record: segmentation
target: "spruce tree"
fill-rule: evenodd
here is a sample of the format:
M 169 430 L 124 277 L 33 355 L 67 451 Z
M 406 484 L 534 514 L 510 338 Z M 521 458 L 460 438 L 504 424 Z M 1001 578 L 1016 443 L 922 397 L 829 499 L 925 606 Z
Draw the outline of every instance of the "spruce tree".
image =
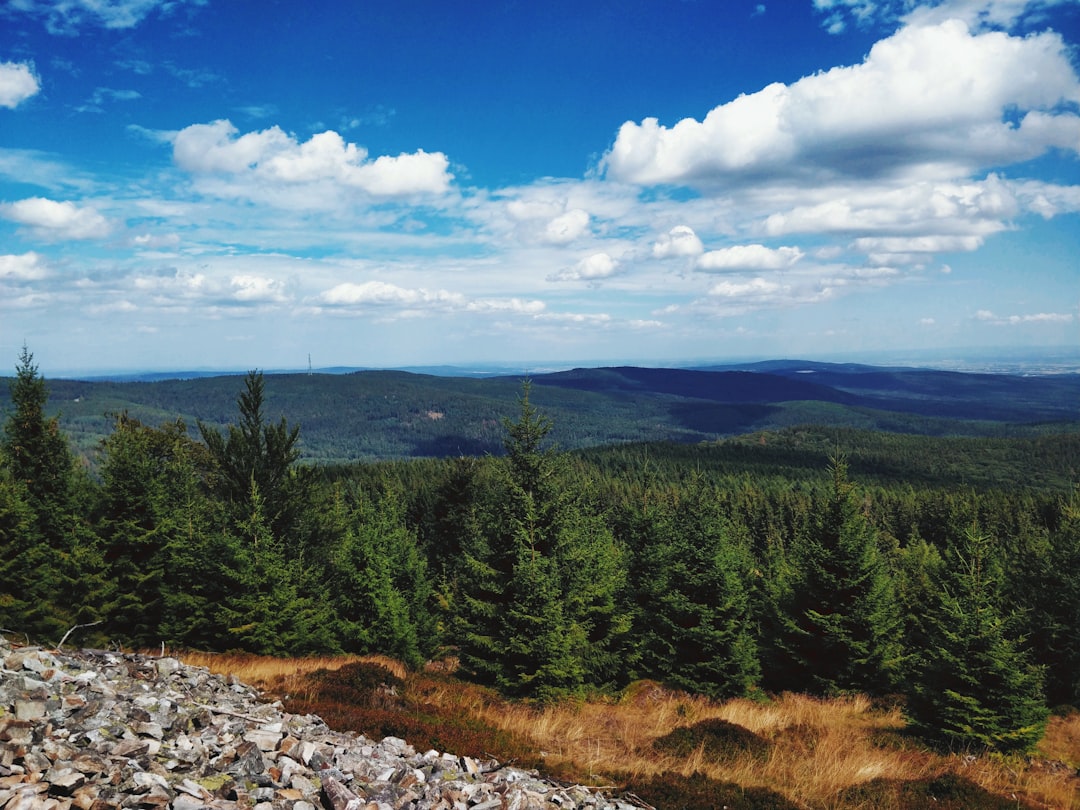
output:
M 506 455 L 493 471 L 487 496 L 473 521 L 474 533 L 462 541 L 462 558 L 455 577 L 457 584 L 452 599 L 457 608 L 461 658 L 465 670 L 481 681 L 492 683 L 508 694 L 544 699 L 580 690 L 586 683 L 600 683 L 612 677 L 614 639 L 627 630 L 617 612 L 617 596 L 626 579 L 622 553 L 608 529 L 583 500 L 582 489 L 569 483 L 565 456 L 543 445 L 552 425 L 530 402 L 530 383 L 524 383 L 518 420 L 504 420 Z
M 239 425 L 229 425 L 225 435 L 199 421 L 199 431 L 218 468 L 218 491 L 223 499 L 237 508 L 237 519 L 243 520 L 250 516 L 252 508 L 250 496 L 256 490 L 262 500 L 259 509 L 270 531 L 277 537 L 287 541 L 297 539 L 296 530 L 310 499 L 313 478 L 310 470 L 296 467 L 295 463 L 299 457 L 298 442 L 300 427 L 290 427 L 283 416 L 277 424 L 268 422 L 265 417 L 265 381 L 262 373 L 252 370 L 245 378 L 243 391 L 238 398 Z M 298 556 L 303 549 L 290 547 L 287 552 Z
M 392 490 L 377 497 L 363 498 L 356 508 L 349 510 L 340 491 L 335 495 L 331 508 L 338 530 L 325 585 L 329 592 L 335 594 L 332 605 L 337 617 L 341 644 L 346 652 L 381 653 L 394 657 L 413 667 L 419 667 L 435 647 L 435 629 L 430 610 L 431 587 L 425 561 L 420 553 L 414 533 L 405 524 L 401 497 Z
M 914 678 L 909 684 L 906 709 L 912 728 L 922 737 L 944 749 L 1028 753 L 1042 737 L 1048 715 L 1042 694 L 1043 671 L 1030 663 L 1021 639 L 1012 630 L 1015 620 L 1001 600 L 1001 567 L 992 552 L 992 540 L 972 526 L 950 560 L 950 567 L 936 603 L 930 608 L 931 632 L 925 647 L 918 652 Z
M 3 468 L 0 484 L 0 509 L 8 513 L 0 518 L 2 549 L 0 553 L 0 625 L 42 641 L 55 641 L 76 623 L 86 623 L 98 617 L 92 605 L 100 596 L 99 568 L 92 537 L 74 507 L 74 459 L 57 418 L 44 415 L 49 393 L 29 350 L 24 345 L 10 390 L 14 410 L 5 422 L 0 450 L 0 464 Z
M 881 693 L 891 688 L 901 657 L 900 637 L 902 630 L 892 575 L 878 544 L 877 533 L 861 508 L 854 484 L 849 480 L 846 459 L 841 456 L 830 460 L 830 484 L 822 502 L 817 503 L 815 519 L 796 549 L 797 573 L 780 613 L 781 637 L 777 642 L 787 657 L 786 678 L 802 680 L 803 686 L 822 693 L 853 691 Z
M 642 650 L 644 675 L 663 679 L 674 686 L 721 699 L 746 694 L 758 681 L 760 671 L 749 580 L 753 564 L 749 549 L 721 512 L 717 497 L 701 480 L 695 480 L 679 494 L 671 494 L 653 508 L 645 538 L 638 550 L 639 579 L 634 588 L 640 602 L 638 635 Z

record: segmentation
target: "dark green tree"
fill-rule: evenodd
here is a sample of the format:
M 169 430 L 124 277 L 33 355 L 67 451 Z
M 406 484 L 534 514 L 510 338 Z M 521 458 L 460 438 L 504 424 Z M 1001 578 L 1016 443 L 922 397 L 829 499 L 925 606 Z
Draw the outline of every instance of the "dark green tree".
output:
M 113 433 L 104 441 L 100 493 L 94 518 L 105 562 L 108 594 L 102 609 L 111 638 L 134 647 L 149 646 L 164 641 L 176 644 L 200 643 L 212 649 L 214 633 L 192 635 L 190 630 L 209 621 L 206 613 L 212 613 L 229 591 L 231 575 L 226 573 L 231 557 L 220 550 L 203 555 L 208 538 L 217 532 L 210 515 L 222 513 L 211 500 L 208 485 L 212 464 L 205 447 L 190 438 L 182 419 L 154 429 L 123 413 L 116 418 Z M 189 572 L 187 557 L 194 553 L 198 572 Z
M 250 512 L 236 524 L 237 537 L 229 545 L 236 549 L 238 589 L 226 597 L 220 614 L 227 626 L 227 633 L 232 642 L 230 646 L 265 655 L 298 655 L 341 652 L 341 647 L 336 637 L 332 611 L 323 597 L 303 591 L 305 579 L 298 559 L 291 559 L 285 553 L 283 541 L 274 534 L 257 485 L 252 481 L 248 503 Z
M 297 467 L 299 426 L 290 427 L 283 416 L 277 424 L 267 421 L 264 414 L 265 398 L 265 381 L 261 372 L 251 370 L 245 378 L 245 389 L 238 398 L 239 424 L 229 426 L 225 435 L 203 423 L 198 423 L 200 433 L 218 468 L 217 486 L 221 499 L 236 506 L 239 520 L 246 520 L 252 513 L 251 495 L 257 491 L 261 500 L 258 510 L 270 531 L 278 538 L 293 539 L 310 497 L 313 477 L 309 469 Z M 299 556 L 303 548 L 289 548 L 289 553 Z
M 1036 660 L 1046 665 L 1046 696 L 1050 706 L 1065 705 L 1080 706 L 1080 488 L 1076 488 L 1070 499 L 1062 503 L 1059 523 L 1049 536 L 1048 549 L 1039 561 L 1039 579 L 1029 588 L 1024 600 L 1026 633 Z
M 3 577 L 0 586 L 0 625 L 44 641 L 54 641 L 75 624 L 97 619 L 93 606 L 101 597 L 100 569 L 91 536 L 76 510 L 74 461 L 65 435 L 60 431 L 58 419 L 44 415 L 49 393 L 29 350 L 24 345 L 10 390 L 14 409 L 4 424 L 0 455 L 4 473 L 0 483 L 7 519 L 0 522 L 0 531 L 4 532 L 0 561 Z
M 921 659 L 922 652 L 928 647 L 933 629 L 933 607 L 937 602 L 940 585 L 945 568 L 945 563 L 938 549 L 920 536 L 914 528 L 905 545 L 898 553 L 897 560 L 896 594 L 903 622 L 903 645 L 904 655 L 900 666 L 901 682 L 909 682 L 915 675 Z
M 4 443 L 5 457 L 14 479 L 22 484 L 35 515 L 35 522 L 41 535 L 58 550 L 70 544 L 74 469 L 74 460 L 66 437 L 60 429 L 58 417 L 46 417 L 45 410 L 49 395 L 45 379 L 40 375 L 29 350 L 24 345 L 16 369 L 16 377 L 9 387 L 13 409 L 4 427 Z
M 747 544 L 722 513 L 717 495 L 702 480 L 696 480 L 653 507 L 636 568 L 639 580 L 633 589 L 641 601 L 637 635 L 642 647 L 644 673 L 690 691 L 722 699 L 746 694 L 758 681 L 760 673 L 750 581 L 754 563 Z
M 613 676 L 613 646 L 616 638 L 627 630 L 617 610 L 617 597 L 626 580 L 623 556 L 609 529 L 585 500 L 583 487 L 570 481 L 565 456 L 543 445 L 552 425 L 530 402 L 531 385 L 524 383 L 518 420 L 504 420 L 506 455 L 494 469 L 474 524 L 476 533 L 463 539 L 461 561 L 455 576 L 457 591 L 453 594 L 463 666 L 477 678 L 494 684 L 507 694 L 544 699 L 579 690 L 586 683 L 601 683 Z
M 781 672 L 795 682 L 782 685 L 828 693 L 839 691 L 862 691 L 879 694 L 890 689 L 901 658 L 901 623 L 891 571 L 878 545 L 877 532 L 865 514 L 853 483 L 848 478 L 846 458 L 834 457 L 830 465 L 830 484 L 821 502 L 814 504 L 815 518 L 807 534 L 799 540 L 795 551 L 796 575 L 781 611 L 781 637 L 778 644 L 788 657 L 788 664 Z
M 933 624 L 925 648 L 919 651 L 914 677 L 908 684 L 906 709 L 912 728 L 925 739 L 945 749 L 1025 754 L 1041 740 L 1048 716 L 1042 693 L 1043 671 L 1030 662 L 1021 640 L 1011 629 L 1016 620 L 1001 603 L 1001 567 L 993 553 L 991 539 L 973 526 L 949 559 L 950 567 L 937 601 L 929 612 Z
M 432 590 L 425 561 L 419 550 L 415 535 L 405 524 L 401 499 L 395 492 L 387 491 L 377 498 L 362 498 L 356 509 L 348 510 L 339 492 L 331 507 L 331 518 L 338 526 L 339 538 L 332 553 L 332 565 L 327 573 L 327 591 L 334 594 L 333 607 L 338 617 L 341 644 L 347 652 L 370 653 L 377 652 L 392 656 L 414 667 L 420 666 L 435 647 L 435 626 L 430 604 Z

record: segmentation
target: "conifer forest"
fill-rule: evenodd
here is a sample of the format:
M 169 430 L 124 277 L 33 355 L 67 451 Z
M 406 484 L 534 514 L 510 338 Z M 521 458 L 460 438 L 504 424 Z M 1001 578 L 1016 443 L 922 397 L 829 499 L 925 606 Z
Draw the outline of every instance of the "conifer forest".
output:
M 1066 431 L 1012 439 L 938 437 L 806 425 L 706 442 L 629 442 L 563 451 L 552 439 L 554 423 L 527 379 L 498 426 L 500 448 L 482 454 L 329 464 L 300 461 L 301 425 L 266 408 L 269 378 L 256 371 L 233 379 L 237 405 L 228 423 L 143 422 L 123 410 L 91 454 L 78 451 L 47 407 L 50 389 L 25 348 L 16 367 L 0 448 L 0 629 L 51 645 L 78 626 L 70 644 L 249 652 L 279 656 L 346 652 L 379 652 L 413 666 L 453 655 L 461 675 L 510 696 L 539 703 L 621 688 L 645 677 L 709 697 L 863 693 L 902 701 L 909 727 L 932 747 L 1021 754 L 1038 743 L 1052 708 L 1080 702 L 1080 435 Z M 940 474 L 923 474 L 936 457 Z

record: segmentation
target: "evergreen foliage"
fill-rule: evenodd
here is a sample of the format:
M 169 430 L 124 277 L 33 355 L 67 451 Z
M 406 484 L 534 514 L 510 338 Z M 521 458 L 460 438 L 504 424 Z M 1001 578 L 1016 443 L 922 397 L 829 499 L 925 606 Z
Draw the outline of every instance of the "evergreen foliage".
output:
M 222 499 L 237 506 L 239 520 L 244 520 L 254 507 L 251 498 L 256 492 L 260 500 L 258 510 L 269 531 L 278 538 L 287 538 L 296 528 L 296 524 L 310 494 L 311 477 L 309 469 L 297 469 L 299 426 L 289 427 L 284 415 L 277 424 L 267 422 L 264 413 L 264 376 L 259 371 L 250 371 L 245 379 L 245 389 L 237 400 L 240 419 L 238 425 L 229 425 L 226 436 L 202 422 L 198 422 L 199 432 L 218 468 L 217 486 Z
M 861 691 L 880 694 L 889 689 L 901 658 L 901 625 L 892 574 L 879 547 L 877 533 L 864 512 L 853 483 L 849 480 L 845 458 L 834 457 L 830 465 L 831 481 L 823 502 L 817 503 L 813 524 L 795 548 L 797 571 L 780 614 L 781 637 L 778 641 L 791 666 L 784 668 L 784 676 L 820 692 Z
M 609 529 L 571 489 L 567 488 L 566 457 L 543 444 L 552 424 L 529 400 L 530 386 L 524 383 L 518 420 L 504 422 L 506 455 L 492 475 L 492 498 L 482 505 L 484 513 L 462 545 L 462 561 L 456 580 L 462 664 L 479 679 L 496 685 L 507 694 L 545 699 L 580 690 L 586 683 L 597 683 L 612 675 L 611 647 L 627 627 L 617 614 L 617 597 L 626 579 L 622 555 Z
M 954 554 L 936 604 L 930 608 L 931 632 L 926 647 L 920 650 L 915 679 L 909 684 L 907 712 L 915 732 L 946 749 L 1027 753 L 1042 737 L 1048 715 L 1042 696 L 1043 672 L 1029 661 L 1021 640 L 1011 631 L 1012 617 L 1001 602 L 1001 566 L 993 554 L 991 538 L 972 527 Z
M 643 675 L 662 679 L 679 688 L 720 698 L 744 695 L 759 682 L 760 673 L 750 581 L 754 563 L 746 542 L 737 536 L 720 509 L 719 498 L 699 480 L 693 482 L 679 495 L 670 494 L 654 505 L 646 536 L 638 545 L 633 591 L 639 604 L 636 636 L 641 647 Z
M 101 584 L 95 576 L 99 571 L 92 537 L 76 514 L 74 459 L 56 418 L 44 415 L 49 392 L 28 349 L 24 345 L 10 389 L 14 409 L 5 422 L 0 452 L 3 467 L 0 489 L 0 624 L 38 638 L 56 640 L 71 626 L 97 618 L 90 600 L 82 605 L 70 598 L 80 574 L 86 579 L 78 589 L 99 599 Z
M 351 652 L 386 653 L 415 666 L 442 652 L 459 654 L 464 672 L 511 695 L 545 701 L 646 676 L 719 698 L 767 689 L 884 692 L 902 684 L 914 728 L 941 747 L 1024 751 L 1037 740 L 1046 718 L 1040 683 L 1054 703 L 1080 703 L 1080 584 L 1080 497 L 1034 475 L 1044 451 L 1068 466 L 1075 443 L 939 440 L 807 428 L 699 446 L 636 445 L 570 456 L 550 446 L 554 422 L 535 407 L 529 382 L 522 388 L 516 417 L 502 421 L 502 455 L 317 469 L 299 465 L 299 428 L 267 421 L 263 375 L 252 371 L 237 402 L 238 422 L 222 431 L 200 422 L 200 443 L 179 419 L 152 428 L 125 413 L 114 417 L 91 478 L 80 470 L 55 417 L 46 416 L 48 391 L 27 349 L 22 350 L 0 445 L 0 627 L 53 643 L 77 623 L 103 621 L 80 642 L 132 646 L 169 645 L 278 654 Z M 928 472 L 936 446 L 967 458 L 953 473 Z M 827 434 L 854 447 L 854 455 L 823 463 Z

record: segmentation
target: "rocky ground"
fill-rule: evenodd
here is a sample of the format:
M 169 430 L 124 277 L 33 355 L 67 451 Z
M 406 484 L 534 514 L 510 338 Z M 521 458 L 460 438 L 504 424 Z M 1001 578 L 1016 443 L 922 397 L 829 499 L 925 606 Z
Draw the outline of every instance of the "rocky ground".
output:
M 165 810 L 318 810 L 397 810 L 402 807 L 432 810 L 634 810 L 642 804 L 542 778 L 535 773 L 437 751 L 416 752 L 401 739 L 368 740 L 363 735 L 331 731 L 318 717 L 286 714 L 279 703 L 266 703 L 252 687 L 169 658 L 90 650 L 69 652 L 14 646 L 0 637 L 0 810 Z

